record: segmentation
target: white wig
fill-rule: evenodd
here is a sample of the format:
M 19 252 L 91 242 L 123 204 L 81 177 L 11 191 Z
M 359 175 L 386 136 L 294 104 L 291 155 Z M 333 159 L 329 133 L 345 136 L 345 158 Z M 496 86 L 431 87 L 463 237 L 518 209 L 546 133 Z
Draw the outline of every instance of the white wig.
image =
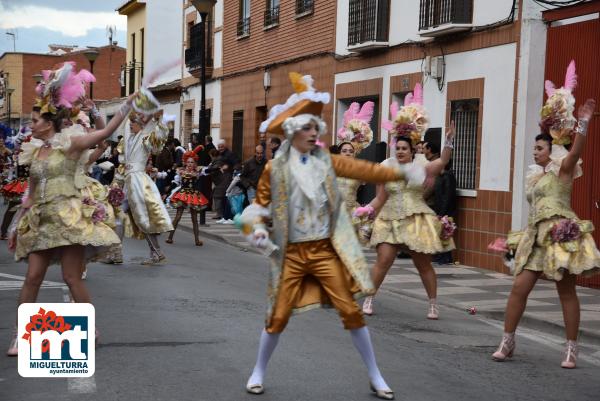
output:
M 294 134 L 302 129 L 303 126 L 311 122 L 314 122 L 319 136 L 327 133 L 327 126 L 325 122 L 318 116 L 311 114 L 301 114 L 296 116 L 287 118 L 282 124 L 282 128 L 284 132 L 287 139 L 291 140 Z

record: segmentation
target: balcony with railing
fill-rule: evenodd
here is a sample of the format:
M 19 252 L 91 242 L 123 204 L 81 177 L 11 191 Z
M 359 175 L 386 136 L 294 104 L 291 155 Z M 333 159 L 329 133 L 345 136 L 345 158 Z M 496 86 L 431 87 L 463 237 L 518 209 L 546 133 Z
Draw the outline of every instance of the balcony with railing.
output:
M 389 43 L 389 0 L 350 0 L 349 5 L 348 47 L 349 51 L 363 51 L 370 50 L 381 47 L 387 47 Z
M 296 18 L 301 17 L 312 14 L 314 11 L 314 0 L 296 0 Z
M 246 18 L 241 18 L 238 20 L 237 27 L 237 35 L 238 39 L 248 37 L 250 34 L 250 17 L 244 17 Z
M 270 8 L 265 11 L 264 16 L 264 27 L 266 28 L 270 28 L 278 25 L 279 23 L 279 19 L 280 9 L 279 5 Z
M 185 63 L 190 73 L 194 76 L 198 77 L 201 73 L 202 61 L 202 50 L 204 46 L 205 56 L 206 76 L 208 77 L 212 76 L 213 65 L 212 50 L 212 22 L 208 20 L 205 24 L 205 29 L 203 33 L 202 28 L 203 23 L 198 23 L 191 28 L 189 32 L 189 47 L 185 51 Z
M 473 0 L 420 0 L 419 34 L 422 36 L 433 37 L 470 30 L 472 28 L 473 6 Z

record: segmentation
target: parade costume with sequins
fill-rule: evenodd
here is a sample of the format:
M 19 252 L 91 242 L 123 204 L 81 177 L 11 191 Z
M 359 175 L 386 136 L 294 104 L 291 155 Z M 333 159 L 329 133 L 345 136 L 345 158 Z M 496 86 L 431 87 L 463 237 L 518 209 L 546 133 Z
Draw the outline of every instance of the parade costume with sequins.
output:
M 374 246 L 383 243 L 402 245 L 413 251 L 426 254 L 433 254 L 450 251 L 455 248 L 452 238 L 444 241 L 440 238 L 442 226 L 434 211 L 426 203 L 423 196 L 424 190 L 422 184 L 402 181 L 385 183 L 385 189 L 388 194 L 388 198 L 374 222 L 370 245 Z M 394 157 L 384 160 L 382 165 L 392 167 L 400 165 Z
M 595 244 L 592 234 L 594 227 L 591 221 L 579 219 L 571 207 L 571 197 L 573 181 L 564 182 L 559 179 L 560 161 L 552 161 L 545 169 L 537 165 L 530 166 L 526 187 L 527 199 L 530 205 L 527 228 L 522 231 L 509 233 L 507 243 L 508 247 L 515 250 L 515 275 L 521 273 L 524 269 L 543 273 L 547 278 L 558 281 L 562 279 L 565 272 L 577 275 L 587 275 L 597 273 L 600 266 L 600 253 Z M 579 229 L 580 234 L 577 239 L 566 242 L 555 242 L 552 238 L 552 229 L 564 219 L 568 219 L 575 223 Z M 561 145 L 552 145 L 556 147 Z
M 32 252 L 54 249 L 52 259 L 55 263 L 60 258 L 60 247 L 72 245 L 82 245 L 89 249 L 101 249 L 121 242 L 113 230 L 100 219 L 98 207 L 91 202 L 85 202 L 81 190 L 76 184 L 76 179 L 79 161 L 67 158 L 66 154 L 71 144 L 71 129 L 65 129 L 55 135 L 50 141 L 51 150 L 45 160 L 38 159 L 38 153 L 44 142 L 35 138 L 22 146 L 23 152 L 19 158 L 20 165 L 30 165 L 30 179 L 33 183 L 33 191 L 29 195 L 33 200 L 33 205 L 23 216 L 17 225 L 17 239 L 15 257 L 17 261 L 23 260 Z M 93 252 L 86 252 L 87 257 L 95 256 Z M 82 157 L 88 157 L 85 151 Z
M 124 191 L 126 195 L 129 209 L 136 234 L 136 238 L 143 238 L 143 234 L 158 234 L 173 230 L 170 218 L 156 186 L 152 180 L 146 173 L 146 164 L 150 154 L 157 154 L 162 150 L 168 134 L 168 128 L 160 123 L 152 121 L 145 126 L 142 131 L 136 134 L 128 132 L 122 140 L 124 145 Z
M 199 190 L 199 175 L 198 171 L 190 171 L 185 169 L 180 169 L 178 173 L 181 178 L 181 189 L 177 190 L 171 197 L 171 203 L 175 208 L 186 207 L 195 210 L 202 210 L 208 205 L 208 201 L 204 195 Z

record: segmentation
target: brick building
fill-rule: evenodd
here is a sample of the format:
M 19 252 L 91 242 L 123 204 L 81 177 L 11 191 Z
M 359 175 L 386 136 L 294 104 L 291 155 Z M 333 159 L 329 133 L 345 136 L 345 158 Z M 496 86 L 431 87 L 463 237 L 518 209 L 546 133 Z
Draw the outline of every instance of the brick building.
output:
M 2 77 L 2 86 L 14 89 L 11 98 L 11 120 L 15 129 L 21 122 L 29 119 L 29 115 L 34 103 L 36 81 L 34 75 L 38 74 L 43 70 L 53 68 L 57 65 L 66 61 L 75 61 L 78 68 L 90 69 L 90 64 L 84 55 L 85 49 L 72 50 L 71 47 L 63 47 L 60 52 L 56 46 L 52 54 L 16 53 L 8 52 L 0 56 L 0 73 Z M 121 91 L 120 76 L 121 67 L 125 62 L 125 49 L 117 46 L 103 46 L 95 49 L 100 53 L 94 64 L 94 74 L 97 80 L 93 88 L 95 100 L 107 100 L 120 96 Z M 8 122 L 8 101 L 0 102 L 0 121 Z
M 333 92 L 336 6 L 336 1 L 317 1 L 309 0 L 287 1 L 257 1 L 241 0 L 225 2 L 223 15 L 223 65 L 222 88 L 221 137 L 226 139 L 233 151 L 245 158 L 253 154 L 258 138 L 258 126 L 266 117 L 269 108 L 278 103 L 283 103 L 292 92 L 287 73 L 294 71 L 312 75 L 315 81 L 315 87 L 322 91 Z M 324 109 L 325 120 L 331 128 L 333 105 L 329 104 Z

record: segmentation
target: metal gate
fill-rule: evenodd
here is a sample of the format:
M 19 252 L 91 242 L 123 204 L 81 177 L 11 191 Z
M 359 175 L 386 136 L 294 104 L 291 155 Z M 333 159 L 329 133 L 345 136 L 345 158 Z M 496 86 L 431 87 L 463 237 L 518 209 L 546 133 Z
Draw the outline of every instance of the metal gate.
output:
M 545 67 L 545 78 L 553 81 L 557 87 L 563 86 L 567 64 L 573 59 L 576 63 L 578 78 L 578 84 L 574 93 L 577 100 L 575 111 L 588 98 L 600 99 L 600 82 L 598 77 L 600 64 L 597 50 L 600 46 L 600 20 L 596 13 L 595 18 L 568 24 L 558 24 L 554 21 L 548 29 L 546 62 Z M 591 220 L 595 226 L 594 238 L 600 246 L 600 180 L 597 175 L 600 170 L 600 123 L 598 107 L 590 123 L 588 139 L 583 156 L 583 164 L 584 176 L 576 180 L 573 187 L 572 204 L 575 211 L 581 219 Z M 586 279 L 580 278 L 577 284 L 600 288 L 600 275 Z M 556 13 L 553 18 L 560 18 Z

